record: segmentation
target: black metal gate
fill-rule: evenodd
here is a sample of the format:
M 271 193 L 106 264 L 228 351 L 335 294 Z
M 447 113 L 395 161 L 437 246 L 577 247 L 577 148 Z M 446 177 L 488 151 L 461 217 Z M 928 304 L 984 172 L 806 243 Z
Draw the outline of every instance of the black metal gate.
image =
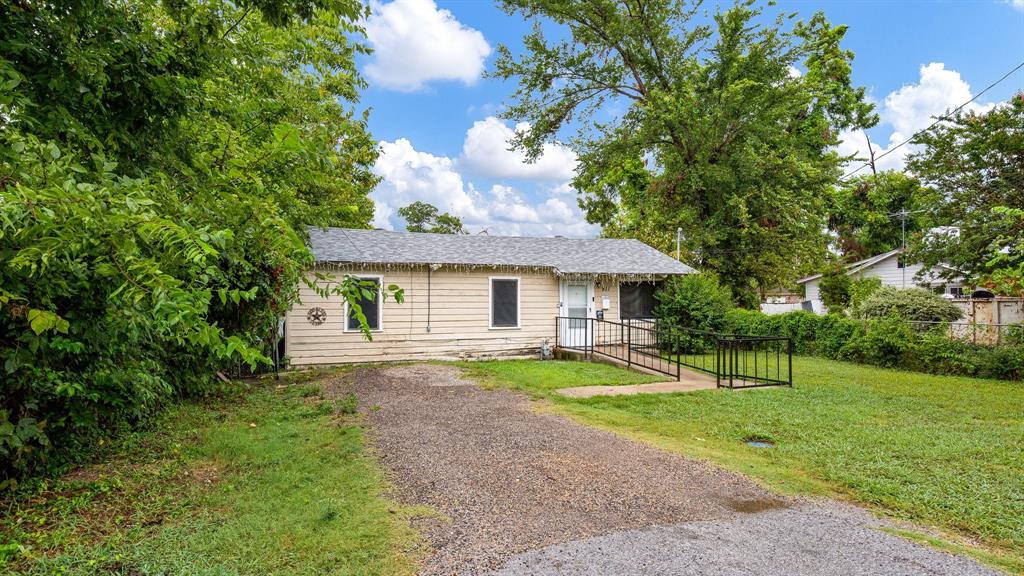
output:
M 630 366 L 638 366 L 679 379 L 686 368 L 715 376 L 718 387 L 741 388 L 784 385 L 792 387 L 792 344 L 789 338 L 773 336 L 750 336 L 717 333 L 664 324 L 649 318 L 625 320 L 618 322 L 601 319 L 558 316 L 556 320 L 556 347 L 592 355 L 600 355 L 618 360 Z

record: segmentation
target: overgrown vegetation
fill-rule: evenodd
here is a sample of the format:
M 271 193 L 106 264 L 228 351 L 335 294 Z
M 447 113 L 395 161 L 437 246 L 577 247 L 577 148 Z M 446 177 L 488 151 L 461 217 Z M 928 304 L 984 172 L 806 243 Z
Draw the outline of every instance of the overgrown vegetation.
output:
M 557 409 L 577 419 L 760 478 L 773 487 L 797 493 L 825 494 L 858 501 L 899 517 L 967 536 L 957 548 L 1006 569 L 1024 573 L 1024 499 L 1024 452 L 1019 449 L 1024 432 L 1024 388 L 1021 383 L 919 374 L 798 356 L 794 360 L 795 387 L 740 392 L 717 390 L 683 393 L 569 399 L 553 393 L 556 388 L 586 385 L 590 378 L 579 378 L 579 363 L 527 362 L 510 372 L 500 363 L 481 363 L 471 368 L 498 382 L 549 400 Z M 751 448 L 743 440 L 754 437 L 771 440 L 773 448 Z M 975 541 L 980 540 L 988 550 L 979 550 Z M 831 315 L 822 321 L 843 321 Z
M 358 0 L 117 2 L 103 1 L 50 3 L 3 2 L 0 11 L 0 355 L 4 384 L 0 391 L 0 490 L 28 474 L 55 472 L 120 429 L 154 413 L 171 398 L 215 392 L 217 368 L 265 362 L 280 316 L 294 301 L 311 256 L 304 243 L 307 225 L 367 226 L 373 211 L 367 194 L 377 180 L 369 170 L 378 153 L 361 114 L 352 109 L 362 84 L 353 61 L 365 8 Z M 350 281 L 319 287 L 355 301 L 364 288 Z
M 770 316 L 756 311 L 734 309 L 727 316 L 729 331 L 754 335 L 779 335 L 792 338 L 795 353 L 930 373 L 1016 380 L 1024 380 L 1024 345 L 1009 336 L 1001 345 L 977 344 L 950 338 L 947 325 L 940 324 L 930 329 L 914 329 L 904 320 L 892 316 L 869 320 L 852 319 L 838 314 L 819 316 L 809 312 L 799 311 Z
M 948 121 L 936 124 L 915 139 L 921 150 L 908 156 L 907 169 L 942 193 L 940 202 L 932 207 L 938 224 L 952 227 L 921 234 L 914 238 L 912 256 L 950 279 L 965 276 L 968 284 L 975 283 L 1007 296 L 1024 296 L 1024 141 L 1024 93 L 1017 93 L 1007 102 L 982 113 L 961 110 Z
M 268 574 L 362 576 L 415 574 L 419 543 L 408 523 L 409 515 L 422 513 L 386 499 L 381 472 L 364 450 L 364 431 L 357 417 L 350 416 L 352 401 L 342 386 L 328 392 L 317 379 L 247 387 L 242 394 L 180 403 L 161 414 L 146 430 L 134 432 L 104 452 L 99 463 L 75 470 L 61 479 L 32 482 L 16 496 L 7 495 L 0 517 L 0 568 L 5 574 L 130 575 L 186 574 L 201 575 L 229 574 L 261 576 Z

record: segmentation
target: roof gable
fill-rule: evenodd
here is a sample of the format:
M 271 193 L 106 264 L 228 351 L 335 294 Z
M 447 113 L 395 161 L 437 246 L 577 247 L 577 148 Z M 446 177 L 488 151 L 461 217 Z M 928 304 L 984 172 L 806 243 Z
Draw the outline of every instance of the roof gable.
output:
M 850 275 L 870 267 L 904 251 L 901 247 L 888 252 L 870 257 L 859 261 L 844 265 L 847 275 Z M 803 284 L 807 282 L 821 278 L 824 275 L 820 273 L 797 280 L 797 284 Z
M 574 239 L 558 237 L 541 238 L 435 234 L 336 228 L 310 228 L 310 246 L 317 263 L 333 263 L 376 264 L 388 266 L 406 266 L 436 264 L 457 266 L 547 268 L 559 274 L 657 276 L 696 273 L 694 269 L 640 241 L 632 239 Z

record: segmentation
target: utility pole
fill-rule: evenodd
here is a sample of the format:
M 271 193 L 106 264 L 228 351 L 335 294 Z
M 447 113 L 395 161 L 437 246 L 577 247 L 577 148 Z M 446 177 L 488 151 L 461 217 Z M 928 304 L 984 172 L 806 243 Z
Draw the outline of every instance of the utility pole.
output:
M 676 255 L 677 261 L 681 261 L 680 254 L 681 246 L 682 228 L 678 226 L 676 233 Z
M 906 248 L 906 220 L 911 212 L 907 211 L 905 207 L 898 212 L 893 214 L 901 219 L 901 241 L 902 251 L 898 259 L 904 256 Z M 906 266 L 904 260 L 901 270 L 902 277 L 901 282 L 901 287 L 906 289 Z

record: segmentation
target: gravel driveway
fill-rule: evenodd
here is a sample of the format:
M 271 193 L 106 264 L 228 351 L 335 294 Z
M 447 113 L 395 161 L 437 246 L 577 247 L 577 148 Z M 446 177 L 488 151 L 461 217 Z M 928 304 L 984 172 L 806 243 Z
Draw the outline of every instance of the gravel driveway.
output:
M 360 369 L 346 376 L 371 422 L 377 453 L 405 502 L 431 506 L 441 517 L 417 521 L 434 549 L 421 574 L 633 574 L 753 575 L 758 574 L 992 574 L 969 561 L 915 545 L 872 528 L 877 522 L 857 509 L 789 500 L 764 490 L 747 478 L 553 415 L 534 412 L 526 395 L 506 390 L 483 390 L 462 376 L 455 366 L 417 364 Z

